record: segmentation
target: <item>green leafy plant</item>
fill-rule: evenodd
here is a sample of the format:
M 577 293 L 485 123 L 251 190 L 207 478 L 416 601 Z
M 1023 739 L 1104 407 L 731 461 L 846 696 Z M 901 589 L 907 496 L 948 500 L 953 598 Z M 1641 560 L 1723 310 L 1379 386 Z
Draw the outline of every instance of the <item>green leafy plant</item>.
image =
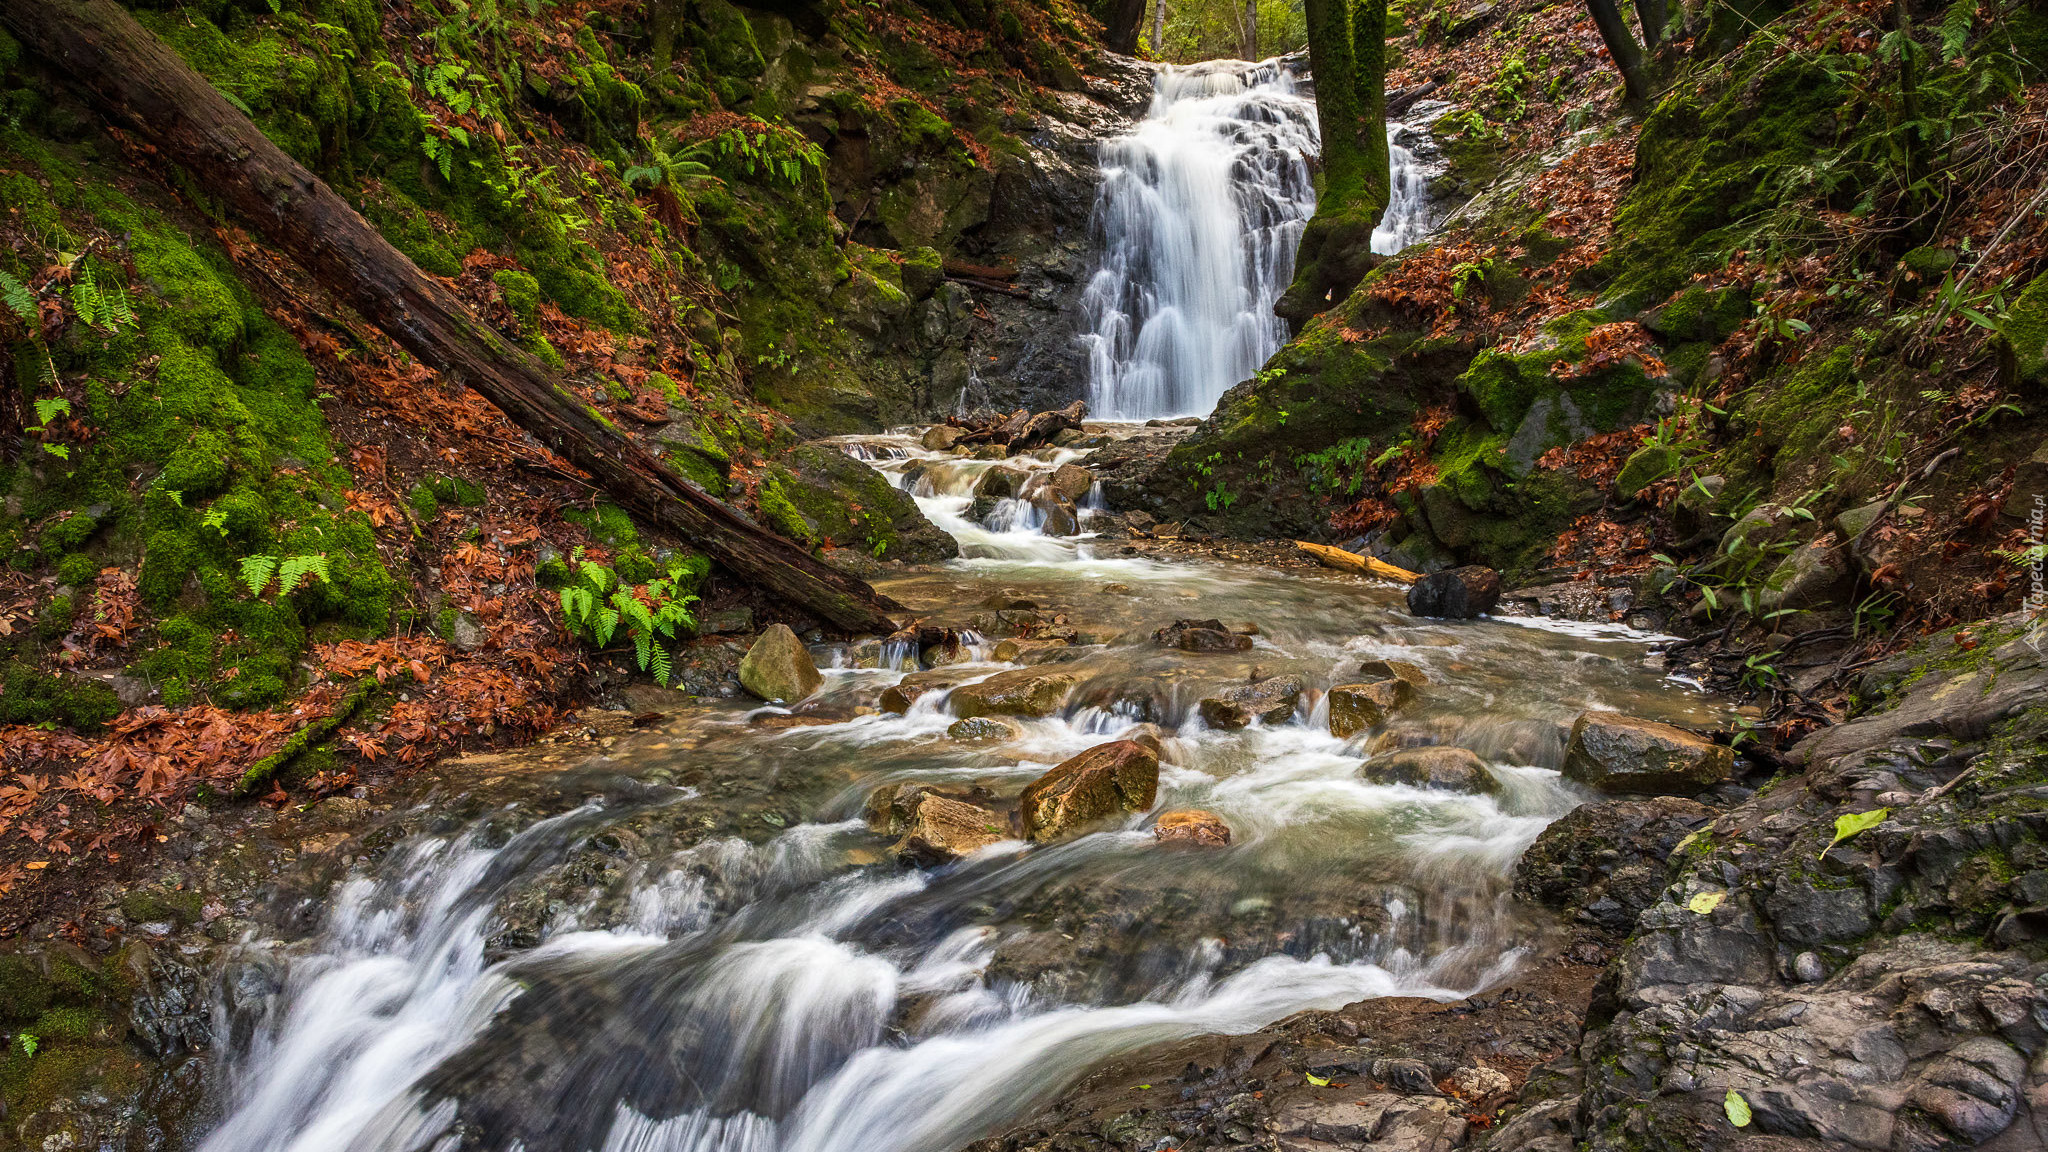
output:
M 0 299 L 10 311 L 25 324 L 33 326 L 39 318 L 39 312 L 34 296 L 23 282 L 5 271 L 0 271 Z
M 681 629 L 694 628 L 696 622 L 688 607 L 698 598 L 685 590 L 702 574 L 701 562 L 671 565 L 665 575 L 636 586 L 625 584 L 611 567 L 585 558 L 581 547 L 571 554 L 571 579 L 558 593 L 568 632 L 602 650 L 622 629 L 633 643 L 639 667 L 666 687 L 673 673 L 672 658 L 662 639 L 677 640 Z
M 111 333 L 137 325 L 138 321 L 123 285 L 117 283 L 108 288 L 100 285 L 90 263 L 81 263 L 71 287 L 71 298 L 74 309 L 81 320 L 90 326 Z
M 243 558 L 241 565 L 242 577 L 252 596 L 259 597 L 276 581 L 279 596 L 288 596 L 309 577 L 315 577 L 323 583 L 330 582 L 328 558 L 324 553 L 281 557 L 265 555 L 254 555 Z

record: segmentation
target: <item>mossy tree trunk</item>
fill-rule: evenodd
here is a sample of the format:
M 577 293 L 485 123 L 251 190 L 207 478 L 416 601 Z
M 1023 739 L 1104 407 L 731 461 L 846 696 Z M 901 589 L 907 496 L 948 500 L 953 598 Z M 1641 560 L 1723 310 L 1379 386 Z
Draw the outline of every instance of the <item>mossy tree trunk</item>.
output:
M 1646 49 L 1654 53 L 1661 43 L 1665 29 L 1669 21 L 1669 12 L 1667 0 L 1634 0 L 1634 5 L 1643 36 L 1643 42 Z
M 677 40 L 684 16 L 684 0 L 649 0 L 647 11 L 652 54 L 657 71 L 666 70 L 672 61 Z
M 1305 11 L 1322 146 L 1322 184 L 1316 212 L 1306 227 L 1297 253 L 1295 279 L 1276 307 L 1278 314 L 1298 325 L 1345 297 L 1372 267 L 1371 236 L 1390 199 L 1390 163 L 1384 109 L 1386 1 L 1379 0 L 1305 0 Z
M 757 526 L 692 485 L 577 397 L 541 363 L 482 323 L 447 286 L 425 275 L 319 178 L 285 154 L 204 79 L 112 0 L 3 0 L 0 24 L 74 80 L 82 95 L 112 119 L 146 139 L 270 242 L 304 266 L 319 282 L 423 361 L 487 398 L 520 427 L 583 471 L 633 515 L 676 531 L 733 573 L 808 613 L 849 631 L 888 632 L 895 627 L 885 612 L 898 607 L 858 579 L 825 564 L 794 544 Z
M 1637 44 L 1619 7 L 1616 0 L 1586 0 L 1586 5 L 1618 70 L 1622 76 L 1627 97 L 1632 101 L 1645 101 L 1650 93 L 1642 50 Z

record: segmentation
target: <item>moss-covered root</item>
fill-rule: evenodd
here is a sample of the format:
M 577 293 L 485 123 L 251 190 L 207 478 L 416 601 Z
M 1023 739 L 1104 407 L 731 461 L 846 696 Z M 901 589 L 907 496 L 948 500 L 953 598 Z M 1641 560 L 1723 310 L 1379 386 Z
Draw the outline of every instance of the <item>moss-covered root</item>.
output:
M 245 797 L 254 793 L 273 779 L 277 772 L 310 746 L 323 739 L 345 722 L 374 689 L 377 683 L 373 677 L 365 677 L 356 683 L 330 715 L 310 722 L 293 733 L 278 751 L 258 760 L 249 767 L 231 790 L 232 796 Z

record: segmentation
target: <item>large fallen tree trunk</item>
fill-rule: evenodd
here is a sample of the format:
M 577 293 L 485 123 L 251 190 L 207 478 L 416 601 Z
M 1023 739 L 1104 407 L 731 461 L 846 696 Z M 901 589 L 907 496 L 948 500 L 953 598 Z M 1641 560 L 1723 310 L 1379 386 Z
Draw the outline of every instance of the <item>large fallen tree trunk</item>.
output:
M 646 449 L 609 424 L 536 360 L 483 324 L 449 288 L 423 273 L 320 179 L 281 151 L 202 77 L 111 0 L 0 0 L 0 25 L 70 76 L 88 99 L 114 120 L 153 142 L 165 158 L 184 167 L 260 234 L 307 269 L 317 280 L 420 359 L 482 395 L 528 433 L 590 475 L 621 506 L 646 520 L 675 530 L 732 572 L 802 609 L 849 631 L 892 632 L 895 626 L 884 612 L 901 609 L 862 581 L 831 567 L 687 483 Z

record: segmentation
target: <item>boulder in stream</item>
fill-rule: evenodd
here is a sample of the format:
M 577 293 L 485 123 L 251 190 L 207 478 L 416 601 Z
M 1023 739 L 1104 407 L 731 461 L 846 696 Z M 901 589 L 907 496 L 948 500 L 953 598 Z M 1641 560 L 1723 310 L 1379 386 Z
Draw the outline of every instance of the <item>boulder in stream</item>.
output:
M 1187 847 L 1227 847 L 1231 841 L 1231 831 L 1227 823 L 1213 813 L 1203 810 L 1178 810 L 1162 813 L 1157 819 L 1153 829 L 1154 839 L 1163 844 Z
M 1411 615 L 1422 617 L 1469 619 L 1491 613 L 1500 598 L 1501 580 L 1497 571 L 1481 566 L 1470 565 L 1423 576 L 1409 587 L 1406 604 Z
M 1019 799 L 1025 835 L 1040 842 L 1067 838 L 1082 833 L 1098 822 L 1127 813 L 1149 811 L 1156 798 L 1159 760 L 1151 750 L 1134 741 L 1118 740 L 1089 749 L 1055 767 L 1026 788 Z
M 1003 639 L 995 645 L 992 651 L 993 659 L 1007 663 L 1035 664 L 1059 658 L 1050 654 L 1056 650 L 1070 647 L 1068 641 L 1061 639 Z
M 926 430 L 919 441 L 921 445 L 926 451 L 941 452 L 950 452 L 966 434 L 967 430 L 947 425 L 937 425 Z
M 1414 699 L 1414 690 L 1410 683 L 1401 679 L 1390 678 L 1368 683 L 1355 683 L 1332 687 L 1328 693 L 1329 728 L 1332 734 L 1341 739 L 1347 739 L 1358 732 L 1382 726 L 1390 715 L 1407 706 Z
M 1612 712 L 1584 712 L 1574 724 L 1563 767 L 1563 775 L 1603 792 L 1688 795 L 1703 791 L 1726 778 L 1733 768 L 1732 749 L 1674 726 Z
M 1681 841 L 1714 818 L 1715 810 L 1692 800 L 1669 796 L 1642 800 L 1609 800 L 1584 804 L 1548 826 L 1515 865 L 1514 892 L 1521 899 L 1562 912 L 1577 913 L 1605 929 L 1626 934 L 1643 911 L 1655 903 L 1666 886 L 1666 860 Z
M 763 700 L 793 702 L 807 698 L 822 684 L 823 678 L 803 643 L 790 628 L 782 624 L 774 624 L 761 634 L 740 662 L 738 675 L 743 687 Z
M 1199 620 L 1180 619 L 1154 633 L 1154 644 L 1191 652 L 1228 652 L 1249 650 L 1254 645 L 1250 635 L 1235 634 L 1218 619 Z
M 898 683 L 882 691 L 879 703 L 881 711 L 903 715 L 918 698 L 929 692 L 954 688 L 966 678 L 968 674 L 952 671 L 934 670 L 907 674 Z
M 1204 723 L 1213 728 L 1232 730 L 1246 727 L 1256 720 L 1271 724 L 1284 723 L 1293 716 L 1304 685 L 1298 677 L 1280 676 L 1223 690 L 1201 701 L 1197 709 Z
M 879 790 L 869 798 L 864 814 L 872 831 L 885 835 L 901 835 L 890 851 L 906 862 L 928 866 L 949 863 L 988 845 L 1010 838 L 1005 818 L 985 808 L 945 796 L 919 785 L 902 784 Z
M 1427 687 L 1431 681 L 1426 671 L 1419 666 L 1405 661 L 1384 659 L 1368 659 L 1360 665 L 1359 674 L 1363 682 L 1371 682 L 1386 679 L 1397 679 L 1405 682 L 1417 689 Z
M 1063 464 L 1053 471 L 1047 482 L 1048 487 L 1067 502 L 1076 502 L 1086 497 L 1095 482 L 1095 477 L 1087 468 L 1074 464 Z
M 1005 718 L 993 716 L 979 716 L 955 721 L 949 726 L 946 733 L 948 737 L 956 741 L 981 743 L 1005 741 L 1019 737 L 1023 731 L 1016 723 Z
M 1492 794 L 1499 790 L 1498 782 L 1477 755 L 1467 749 L 1443 745 L 1406 748 L 1373 758 L 1361 766 L 1361 774 L 1373 783 L 1400 784 L 1424 789 Z
M 1042 717 L 1050 715 L 1058 709 L 1077 679 L 1074 675 L 1046 668 L 1026 668 L 997 674 L 977 683 L 961 686 L 954 691 L 951 699 L 953 714 L 962 718 L 992 715 Z

